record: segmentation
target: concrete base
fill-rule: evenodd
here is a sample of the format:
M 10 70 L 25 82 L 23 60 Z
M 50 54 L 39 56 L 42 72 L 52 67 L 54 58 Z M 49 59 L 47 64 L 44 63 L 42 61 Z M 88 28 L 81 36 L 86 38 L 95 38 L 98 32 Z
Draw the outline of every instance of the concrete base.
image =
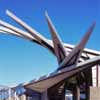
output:
M 100 100 L 100 87 L 90 87 L 90 100 Z

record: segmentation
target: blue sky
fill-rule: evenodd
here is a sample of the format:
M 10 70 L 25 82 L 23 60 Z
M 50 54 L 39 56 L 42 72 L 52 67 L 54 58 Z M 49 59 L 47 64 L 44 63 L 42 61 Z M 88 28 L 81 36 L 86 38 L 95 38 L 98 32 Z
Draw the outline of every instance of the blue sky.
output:
M 48 38 L 50 39 L 51 38 L 47 25 L 44 14 L 45 10 L 47 10 L 49 15 L 51 18 L 57 29 L 59 34 L 64 42 L 76 45 L 80 40 L 88 28 L 92 23 L 93 21 L 97 21 L 96 27 L 86 47 L 91 49 L 100 50 L 100 44 L 99 46 L 100 40 L 100 12 L 100 0 L 0 0 L 0 19 L 2 19 L 18 27 L 21 27 L 18 25 L 6 15 L 5 11 L 8 9 L 15 13 L 15 14 L 26 22 L 31 26 L 33 27 L 43 35 Z M 57 64 L 56 58 L 46 49 L 34 43 L 32 43 L 26 40 L 8 35 L 0 34 L 0 84 L 9 85 L 15 84 L 18 83 L 26 82 L 52 71 L 56 69 L 58 65 Z

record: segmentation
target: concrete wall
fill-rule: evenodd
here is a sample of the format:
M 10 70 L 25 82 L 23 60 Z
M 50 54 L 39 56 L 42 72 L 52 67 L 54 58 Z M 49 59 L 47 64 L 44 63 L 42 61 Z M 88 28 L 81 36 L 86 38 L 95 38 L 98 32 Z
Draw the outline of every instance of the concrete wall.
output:
M 100 100 L 100 86 L 99 88 L 95 87 L 90 87 L 90 100 Z

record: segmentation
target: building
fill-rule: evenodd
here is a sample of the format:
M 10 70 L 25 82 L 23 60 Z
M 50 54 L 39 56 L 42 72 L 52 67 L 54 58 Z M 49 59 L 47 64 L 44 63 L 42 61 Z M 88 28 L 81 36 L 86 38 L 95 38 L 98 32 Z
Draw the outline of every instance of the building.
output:
M 0 25 L 3 27 L 0 27 L 0 32 L 5 33 L 7 33 L 18 36 L 19 37 L 30 40 L 32 42 L 34 42 L 46 48 L 53 54 L 57 57 L 57 60 L 59 65 L 57 69 L 57 70 L 52 73 L 48 73 L 48 75 L 43 76 L 36 80 L 32 80 L 32 81 L 26 83 L 20 84 L 14 87 L 1 87 L 0 96 L 1 100 L 17 100 L 64 100 L 70 98 L 68 97 L 73 97 L 73 100 L 92 100 L 91 93 L 95 92 L 94 91 L 93 85 L 94 87 L 98 87 L 98 89 L 95 89 L 96 93 L 98 94 L 100 90 L 99 87 L 99 71 L 100 57 L 100 53 L 97 51 L 92 50 L 88 49 L 84 49 L 87 42 L 92 33 L 93 30 L 95 26 L 95 23 L 93 23 L 77 46 L 74 46 L 63 43 L 59 37 L 53 24 L 46 11 L 46 19 L 51 33 L 52 39 L 53 40 L 49 40 L 44 37 L 35 30 L 28 25 L 19 18 L 9 11 L 7 9 L 7 14 L 14 20 L 24 28 L 28 31 L 24 31 L 1 20 L 0 21 Z M 99 98 L 100 98 L 99 95 L 94 96 L 92 97 Z

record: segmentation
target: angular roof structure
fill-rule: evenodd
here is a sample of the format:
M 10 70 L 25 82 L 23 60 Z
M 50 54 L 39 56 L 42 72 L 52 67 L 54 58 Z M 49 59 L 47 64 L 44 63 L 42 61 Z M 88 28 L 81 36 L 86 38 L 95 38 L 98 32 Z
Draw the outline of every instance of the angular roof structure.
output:
M 40 33 L 31 27 L 15 15 L 11 12 L 8 10 L 7 10 L 6 14 L 10 17 L 25 29 L 25 30 L 20 29 L 4 21 L 0 20 L 0 31 L 1 33 L 5 33 L 17 36 L 28 40 L 32 42 L 34 42 L 46 48 L 53 54 L 57 57 L 58 64 L 58 68 L 53 73 L 49 73 L 48 75 L 43 76 L 36 80 L 33 80 L 28 83 L 24 83 L 15 87 L 12 87 L 13 90 L 16 91 L 17 87 L 23 87 L 27 89 L 30 89 L 39 93 L 41 93 L 42 96 L 43 94 L 43 98 L 39 100 L 47 100 L 53 98 L 53 100 L 60 100 L 60 99 L 62 99 L 61 95 L 60 97 L 58 95 L 57 99 L 54 93 L 54 97 L 52 97 L 52 87 L 54 90 L 55 91 L 60 88 L 61 90 L 61 86 L 63 87 L 61 93 L 62 96 L 63 95 L 65 90 L 65 84 L 69 83 L 69 81 L 68 79 L 72 77 L 78 77 L 73 79 L 78 82 L 78 81 L 82 80 L 81 79 L 76 75 L 80 73 L 80 75 L 83 79 L 84 80 L 80 82 L 80 86 L 85 79 L 86 79 L 85 74 L 87 75 L 84 71 L 89 69 L 89 70 L 95 65 L 100 64 L 100 53 L 97 51 L 86 49 L 84 49 L 86 44 L 94 29 L 96 23 L 94 22 L 89 28 L 86 32 L 84 36 L 81 40 L 78 45 L 74 46 L 64 43 L 63 43 L 58 35 L 58 33 L 51 20 L 47 13 L 47 11 L 45 14 L 49 29 L 51 34 L 52 40 L 50 40 L 41 35 Z M 57 89 L 55 85 L 59 86 L 57 87 Z M 91 76 L 90 74 L 89 77 Z M 82 75 L 83 73 L 83 77 Z M 70 84 L 72 84 L 71 82 Z M 61 83 L 63 84 L 60 84 Z

